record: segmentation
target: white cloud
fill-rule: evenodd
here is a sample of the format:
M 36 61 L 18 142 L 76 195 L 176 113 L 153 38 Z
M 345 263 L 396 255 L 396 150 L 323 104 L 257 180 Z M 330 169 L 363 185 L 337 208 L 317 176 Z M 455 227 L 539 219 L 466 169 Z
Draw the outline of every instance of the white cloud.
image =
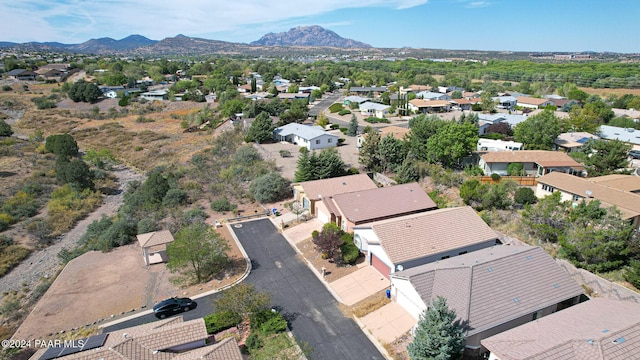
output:
M 491 2 L 483 1 L 471 1 L 473 2 L 468 2 L 466 6 L 464 7 L 471 8 L 476 8 L 487 7 L 493 4 Z
M 0 13 L 7 14 L 0 25 L 0 40 L 17 41 L 48 41 L 81 42 L 93 37 L 109 36 L 117 38 L 136 33 L 155 39 L 160 39 L 180 33 L 191 35 L 230 32 L 267 27 L 281 28 L 282 23 L 299 23 L 302 19 L 323 14 L 337 10 L 351 8 L 382 7 L 396 9 L 405 9 L 425 4 L 429 0 L 287 0 L 265 1 L 246 0 L 241 1 L 203 0 L 170 1 L 144 0 L 111 0 L 107 1 L 91 0 L 28 0 L 24 1 L 20 0 L 10 4 L 0 4 Z

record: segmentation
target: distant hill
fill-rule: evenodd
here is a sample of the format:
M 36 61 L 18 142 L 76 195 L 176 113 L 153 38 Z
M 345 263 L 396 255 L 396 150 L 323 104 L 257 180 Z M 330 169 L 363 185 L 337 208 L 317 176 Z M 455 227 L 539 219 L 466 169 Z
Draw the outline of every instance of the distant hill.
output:
M 19 44 L 10 42 L 0 42 L 0 48 L 18 48 L 26 50 L 49 51 L 68 51 L 80 53 L 84 53 L 107 54 L 117 52 L 125 52 L 146 46 L 153 45 L 159 41 L 152 40 L 140 35 L 131 35 L 119 40 L 107 37 L 96 39 L 92 39 L 80 44 L 65 44 L 57 42 L 31 42 Z
M 350 39 L 343 38 L 334 32 L 326 29 L 320 26 L 315 25 L 313 26 L 306 26 L 293 28 L 286 32 L 276 33 L 268 33 L 258 40 L 250 43 L 250 45 L 275 46 L 317 46 L 343 48 L 371 48 L 371 45 Z

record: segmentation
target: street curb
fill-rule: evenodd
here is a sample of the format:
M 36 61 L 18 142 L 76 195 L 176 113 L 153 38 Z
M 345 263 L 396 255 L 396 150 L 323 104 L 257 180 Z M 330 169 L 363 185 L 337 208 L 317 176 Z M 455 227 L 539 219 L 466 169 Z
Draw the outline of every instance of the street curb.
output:
M 235 281 L 230 284 L 224 286 L 220 288 L 201 293 L 192 297 L 194 300 L 222 291 L 226 290 L 238 284 L 244 280 L 249 274 L 252 269 L 251 261 L 248 257 L 246 252 L 237 238 L 235 234 L 231 228 L 231 224 L 227 223 L 227 227 L 229 231 L 241 252 L 245 261 L 247 266 L 242 276 Z M 153 313 L 153 310 L 145 310 L 145 311 L 134 314 L 127 317 L 112 321 L 112 322 L 99 325 L 98 328 L 103 328 L 121 323 L 135 318 Z

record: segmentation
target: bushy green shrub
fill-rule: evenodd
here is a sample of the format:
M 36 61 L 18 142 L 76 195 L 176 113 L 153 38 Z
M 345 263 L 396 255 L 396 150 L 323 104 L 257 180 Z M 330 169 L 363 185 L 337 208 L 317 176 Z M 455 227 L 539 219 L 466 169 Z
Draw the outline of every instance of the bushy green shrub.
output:
M 257 349 L 262 347 L 264 343 L 262 339 L 259 337 L 257 333 L 254 332 L 250 333 L 250 334 L 245 341 L 245 345 L 250 351 L 253 349 Z
M 342 246 L 340 247 L 344 263 L 353 265 L 356 261 L 360 255 L 360 251 L 354 243 L 353 240 L 353 234 L 345 233 L 342 237 L 344 242 Z
M 229 311 L 220 311 L 222 312 L 217 312 L 204 317 L 204 319 L 208 334 L 214 334 L 221 331 L 228 329 L 239 324 L 242 320 L 242 316 L 236 313 Z
M 174 189 L 169 189 L 163 199 L 162 204 L 165 206 L 170 207 L 175 206 L 182 205 L 186 204 L 188 198 L 187 194 L 184 190 L 178 189 L 172 188 Z
M 351 114 L 351 111 L 347 109 L 344 109 L 338 112 L 339 115 L 344 115 Z
M 279 312 L 270 310 L 262 310 L 251 315 L 250 319 L 251 329 L 258 329 L 262 334 L 267 335 L 273 334 L 285 331 L 287 328 L 287 324 L 286 320 Z
M 537 196 L 536 198 L 534 191 L 530 188 L 526 187 L 521 187 L 517 189 L 516 190 L 514 194 L 514 201 L 518 204 L 526 205 L 527 204 L 533 204 L 538 201 L 537 200 Z
M 492 173 L 491 175 L 491 179 L 494 181 L 498 181 L 502 178 L 501 177 L 500 175 L 496 173 Z
M 390 123 L 390 120 L 385 118 L 380 118 L 371 116 L 364 119 L 365 122 L 372 123 Z
M 2 88 L 3 91 L 9 91 L 13 90 L 11 86 L 7 85 L 3 85 Z
M 237 207 L 236 205 L 231 203 L 226 197 L 222 197 L 215 200 L 211 202 L 211 209 L 218 212 L 223 212 L 235 210 Z

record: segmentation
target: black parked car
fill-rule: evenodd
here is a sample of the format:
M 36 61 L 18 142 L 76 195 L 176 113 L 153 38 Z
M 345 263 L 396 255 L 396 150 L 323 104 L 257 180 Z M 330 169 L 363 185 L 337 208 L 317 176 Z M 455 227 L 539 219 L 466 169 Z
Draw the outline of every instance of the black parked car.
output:
M 197 303 L 189 298 L 178 298 L 174 297 L 162 301 L 156 304 L 153 308 L 154 314 L 157 318 L 162 319 L 172 315 L 184 312 L 195 309 L 197 307 Z
M 629 156 L 633 159 L 640 159 L 640 150 L 631 150 L 629 154 Z

